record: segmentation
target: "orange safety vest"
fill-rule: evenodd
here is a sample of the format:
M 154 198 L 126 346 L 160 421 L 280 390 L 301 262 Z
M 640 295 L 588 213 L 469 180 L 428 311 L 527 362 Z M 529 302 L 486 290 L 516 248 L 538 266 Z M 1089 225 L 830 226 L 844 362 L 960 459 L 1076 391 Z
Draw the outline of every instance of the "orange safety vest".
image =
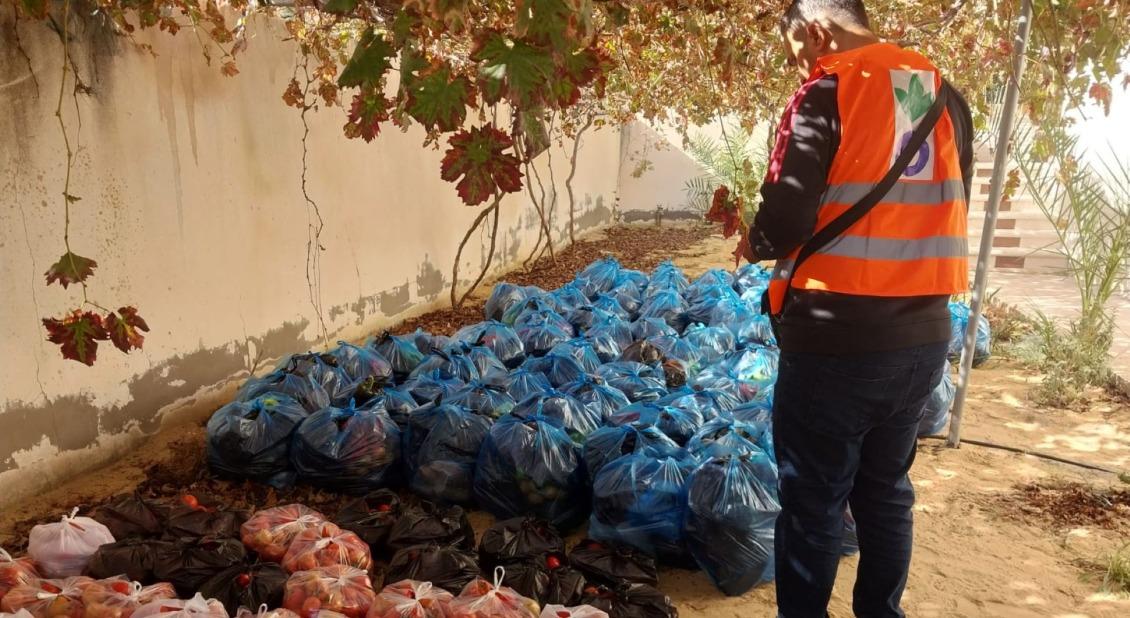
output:
M 959 294 L 967 289 L 968 260 L 966 199 L 953 125 L 947 110 L 897 183 L 875 207 L 845 233 L 805 260 L 794 275 L 791 270 L 799 249 L 776 264 L 769 289 L 770 311 L 777 316 L 783 310 L 790 274 L 793 288 L 866 296 L 895 297 Z M 819 230 L 857 203 L 886 175 L 922 116 L 926 114 L 942 82 L 939 71 L 920 54 L 881 42 L 821 58 L 808 83 L 794 96 L 801 97 L 808 84 L 826 75 L 837 75 L 837 94 L 841 126 L 840 144 L 832 162 L 814 229 Z

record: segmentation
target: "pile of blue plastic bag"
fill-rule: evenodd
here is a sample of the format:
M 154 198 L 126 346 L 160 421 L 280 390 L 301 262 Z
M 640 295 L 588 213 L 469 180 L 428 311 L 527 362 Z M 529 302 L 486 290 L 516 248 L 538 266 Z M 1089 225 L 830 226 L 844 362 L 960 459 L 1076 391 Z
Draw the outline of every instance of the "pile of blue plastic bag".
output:
M 726 594 L 738 594 L 773 578 L 773 527 L 779 509 L 771 413 L 779 356 L 774 333 L 759 304 L 770 273 L 753 264 L 731 272 L 714 269 L 693 280 L 668 261 L 649 273 L 626 269 L 608 257 L 588 266 L 571 282 L 553 291 L 498 283 L 486 303 L 484 320 L 445 338 L 420 331 L 404 337 L 385 333 L 360 346 L 343 343 L 330 352 L 294 355 L 265 376 L 249 380 L 234 402 L 218 410 L 208 425 L 208 459 L 216 474 L 251 478 L 281 486 L 301 481 L 352 494 L 383 487 L 404 487 L 435 502 L 482 507 L 500 518 L 535 515 L 567 531 L 587 522 L 593 539 L 630 547 L 672 564 L 700 566 Z M 947 421 L 953 382 L 947 379 L 932 400 L 921 431 L 935 433 Z

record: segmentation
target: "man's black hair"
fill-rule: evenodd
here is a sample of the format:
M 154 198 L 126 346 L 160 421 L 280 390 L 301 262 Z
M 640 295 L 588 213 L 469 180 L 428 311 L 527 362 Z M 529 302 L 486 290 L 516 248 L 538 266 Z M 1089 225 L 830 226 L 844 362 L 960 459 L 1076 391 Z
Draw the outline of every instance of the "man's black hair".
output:
M 825 16 L 832 18 L 841 25 L 855 25 L 870 29 L 868 16 L 862 0 L 793 0 L 780 20 L 780 28 L 783 33 L 788 33 L 820 17 Z

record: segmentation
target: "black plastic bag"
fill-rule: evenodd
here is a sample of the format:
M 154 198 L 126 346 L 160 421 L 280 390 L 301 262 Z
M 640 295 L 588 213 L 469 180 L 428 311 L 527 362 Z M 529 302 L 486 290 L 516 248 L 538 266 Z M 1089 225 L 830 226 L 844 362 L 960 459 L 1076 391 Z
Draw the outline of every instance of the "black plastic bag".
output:
M 583 603 L 605 612 L 612 618 L 678 618 L 678 612 L 669 597 L 651 585 L 643 584 L 622 584 L 612 588 L 596 585 L 587 585 L 582 598 Z
M 409 486 L 417 494 L 428 499 L 451 504 L 468 504 L 472 502 L 473 475 L 479 450 L 493 423 L 489 417 L 472 413 L 466 409 L 455 405 L 440 406 L 430 430 L 414 451 L 410 451 Z M 409 436 L 416 437 L 415 423 L 410 423 Z
M 169 510 L 166 506 L 146 500 L 136 493 L 117 495 L 98 507 L 90 517 L 106 526 L 117 541 L 138 538 L 156 538 L 164 532 L 164 522 Z
M 517 517 L 496 522 L 485 531 L 479 544 L 479 559 L 484 572 L 490 572 L 497 566 L 533 558 L 555 552 L 562 553 L 565 549 L 564 540 L 548 521 L 531 517 Z
M 523 420 L 511 414 L 497 421 L 484 443 L 478 458 L 474 484 L 475 496 L 479 504 L 497 517 L 508 518 L 520 515 L 534 515 L 548 520 L 560 529 L 567 530 L 579 525 L 588 514 L 590 493 L 579 447 L 556 420 L 542 417 Z
M 571 395 L 588 407 L 603 421 L 622 408 L 629 406 L 631 402 L 623 392 L 616 388 L 604 383 L 603 379 L 596 376 L 585 375 L 573 382 L 562 387 L 563 392 Z
M 559 388 L 587 374 L 585 368 L 574 357 L 563 355 L 556 355 L 551 353 L 538 358 L 530 358 L 523 364 L 523 368 L 529 371 L 535 371 L 544 374 L 554 388 Z
M 522 401 L 531 396 L 538 395 L 553 388 L 545 374 L 520 368 L 512 371 L 506 383 L 507 393 L 517 402 Z
M 621 361 L 604 364 L 597 373 L 608 384 L 623 392 L 632 402 L 653 401 L 667 394 L 666 381 L 664 376 L 652 366 L 630 361 Z
M 583 574 L 568 565 L 568 560 L 563 552 L 553 552 L 504 564 L 506 585 L 523 596 L 536 600 L 542 605 L 553 604 L 572 606 L 580 604 L 587 581 Z
M 286 583 L 290 575 L 279 564 L 269 563 L 262 563 L 250 565 L 237 565 L 218 572 L 201 585 L 199 592 L 205 599 L 215 599 L 221 602 L 230 615 L 234 616 L 240 607 L 251 608 L 258 608 L 262 605 L 272 608 L 281 607 Z
M 582 572 L 591 581 L 611 586 L 615 586 L 625 582 L 657 585 L 658 575 L 654 559 L 627 546 L 603 543 L 592 539 L 583 539 L 568 555 L 572 567 Z
M 195 594 L 203 583 L 221 571 L 242 564 L 246 557 L 246 552 L 241 541 L 235 538 L 203 538 L 162 545 L 158 547 L 154 554 L 153 575 L 157 581 L 165 581 L 171 583 L 182 597 L 188 598 Z
M 598 412 L 568 394 L 553 389 L 538 395 L 532 396 L 521 402 L 512 410 L 512 416 L 525 420 L 535 418 L 545 418 L 557 420 L 560 426 L 564 428 L 571 439 L 578 444 L 583 443 L 586 436 L 599 428 L 603 420 Z
M 473 346 L 482 346 L 488 348 L 507 368 L 514 368 L 520 365 L 525 359 L 524 345 L 513 328 L 501 322 L 493 320 L 467 326 L 459 330 L 455 335 L 455 339 Z
M 249 512 L 229 510 L 212 497 L 186 494 L 181 497 L 181 504 L 170 509 L 164 523 L 164 537 L 170 539 L 183 539 L 208 537 L 223 538 L 231 537 L 240 538 L 242 523 L 250 517 Z
M 152 584 L 158 581 L 153 572 L 157 555 L 169 552 L 177 546 L 174 542 L 137 538 L 133 538 L 99 546 L 86 565 L 85 574 L 95 579 L 105 579 L 121 575 L 126 576 L 129 580 L 141 582 L 146 585 Z
M 649 402 L 639 402 L 622 409 L 607 420 L 607 424 L 617 426 L 632 424 L 637 427 L 650 426 L 656 427 L 681 446 L 685 445 L 704 424 L 701 414 L 693 410 L 682 410 Z
M 412 337 L 391 335 L 387 330 L 368 344 L 389 361 L 395 381 L 403 382 L 409 375 L 423 360 L 425 355 L 417 347 Z
M 399 428 L 384 411 L 344 409 L 330 407 L 312 415 L 301 425 L 295 435 L 291 451 L 291 461 L 300 478 L 312 484 L 349 493 L 361 494 L 393 483 L 399 478 L 400 470 L 398 463 L 401 451 L 401 436 Z
M 758 472 L 767 457 L 763 454 L 749 454 L 709 460 L 693 473 L 688 481 L 688 505 L 684 522 L 684 531 L 688 549 L 700 566 L 721 591 L 730 596 L 740 595 L 759 584 L 771 581 L 774 576 L 774 527 L 780 506 L 774 494 L 759 478 Z
M 382 489 L 370 493 L 346 503 L 338 512 L 335 521 L 342 529 L 352 531 L 368 544 L 374 555 L 383 552 L 391 529 L 403 510 L 399 496 L 390 490 Z
M 422 544 L 403 548 L 396 552 L 390 562 L 385 575 L 385 581 L 398 582 L 406 579 L 429 582 L 453 594 L 459 594 L 466 585 L 479 576 L 480 570 L 475 554 L 451 546 L 431 544 Z
M 405 508 L 388 533 L 387 546 L 389 551 L 393 552 L 410 546 L 426 544 L 449 546 L 464 550 L 473 550 L 475 546 L 475 535 L 465 510 L 457 505 L 446 506 L 424 501 L 418 506 Z
M 644 452 L 657 457 L 672 455 L 680 449 L 679 445 L 657 428 L 649 426 L 637 427 L 630 425 L 601 427 L 586 438 L 583 450 L 583 457 L 590 479 L 595 479 L 602 468 L 609 463 L 623 456 L 638 452 Z
M 211 471 L 230 478 L 250 478 L 282 487 L 291 485 L 294 475 L 289 466 L 289 449 L 294 431 L 308 417 L 305 408 L 295 399 L 279 393 L 266 393 L 248 401 L 228 403 L 213 414 L 206 426 L 206 457 Z
M 682 521 L 685 510 L 684 492 L 687 478 L 698 462 L 683 452 L 657 458 L 642 451 L 617 459 L 604 466 L 593 481 L 593 512 L 587 533 L 595 540 L 628 545 L 649 555 L 680 564 L 688 563 L 688 557 L 682 533 Z

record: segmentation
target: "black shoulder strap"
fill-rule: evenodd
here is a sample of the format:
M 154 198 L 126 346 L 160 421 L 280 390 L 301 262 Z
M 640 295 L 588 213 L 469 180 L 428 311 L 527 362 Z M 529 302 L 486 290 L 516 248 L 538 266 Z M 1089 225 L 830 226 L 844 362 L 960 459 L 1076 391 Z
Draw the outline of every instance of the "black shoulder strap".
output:
M 788 284 L 786 289 L 790 288 L 793 276 L 804 261 L 836 239 L 864 217 L 893 187 L 915 157 L 940 118 L 947 105 L 950 88 L 949 83 L 943 80 L 942 85 L 932 105 L 912 134 L 906 146 L 882 180 L 864 197 L 841 215 L 819 230 L 802 247 L 790 271 Z

